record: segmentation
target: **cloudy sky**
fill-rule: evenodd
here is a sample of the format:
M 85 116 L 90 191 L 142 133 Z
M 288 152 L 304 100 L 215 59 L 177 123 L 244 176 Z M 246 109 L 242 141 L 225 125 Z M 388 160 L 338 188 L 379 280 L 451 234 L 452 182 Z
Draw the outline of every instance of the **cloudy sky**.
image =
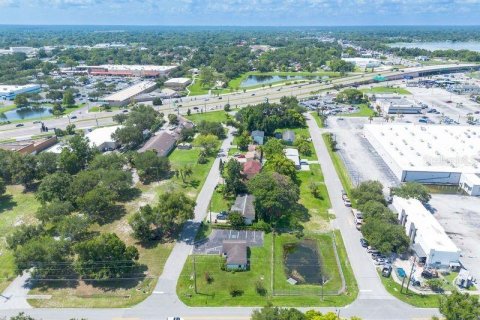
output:
M 0 24 L 92 24 L 115 25 L 266 25 L 276 26 L 301 25 L 437 25 L 480 25 L 480 0 L 0 0 Z

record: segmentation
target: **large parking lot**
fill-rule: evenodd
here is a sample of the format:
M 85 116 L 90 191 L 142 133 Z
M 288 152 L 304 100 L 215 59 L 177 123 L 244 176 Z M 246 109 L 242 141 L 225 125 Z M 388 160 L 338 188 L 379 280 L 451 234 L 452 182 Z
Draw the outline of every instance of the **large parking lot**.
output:
M 433 194 L 430 203 L 435 216 L 444 228 L 447 233 L 454 242 L 462 251 L 461 262 L 472 274 L 475 279 L 480 279 L 480 202 L 480 198 L 467 196 L 439 194 Z
M 234 230 L 229 230 L 213 229 L 212 232 L 207 239 L 199 241 L 195 244 L 194 251 L 195 254 L 221 254 L 222 244 L 224 240 L 246 240 L 247 246 L 251 247 L 258 246 L 263 246 L 264 238 L 264 231 Z

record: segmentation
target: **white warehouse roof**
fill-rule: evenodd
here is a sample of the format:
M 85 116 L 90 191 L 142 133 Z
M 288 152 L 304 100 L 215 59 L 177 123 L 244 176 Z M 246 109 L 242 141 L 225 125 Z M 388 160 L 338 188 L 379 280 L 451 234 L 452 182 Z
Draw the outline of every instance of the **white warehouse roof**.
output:
M 174 66 L 170 66 L 148 65 L 111 65 L 105 64 L 107 65 L 93 66 L 94 67 L 98 67 L 105 68 L 111 71 L 122 71 L 126 70 L 129 71 L 163 71 L 163 72 L 172 70 L 178 67 Z
M 187 84 L 192 80 L 189 78 L 172 78 L 166 81 L 165 80 L 165 84 L 176 84 L 183 85 Z
M 125 89 L 104 97 L 102 100 L 109 102 L 120 102 L 125 101 L 153 88 L 156 86 L 156 82 L 152 81 L 142 81 Z
M 419 243 L 428 255 L 431 251 L 454 252 L 461 252 L 458 248 L 448 236 L 444 229 L 433 215 L 425 208 L 421 202 L 415 199 L 406 199 L 394 196 L 392 204 L 397 212 L 401 213 L 403 209 L 407 215 L 407 231 L 412 222 L 417 230 L 415 239 L 415 243 Z
M 25 90 L 26 89 L 35 89 L 40 88 L 40 86 L 36 84 L 18 85 L 6 85 L 0 84 L 0 94 L 9 94 L 14 93 Z
M 476 126 L 423 125 L 417 124 L 399 124 L 386 123 L 382 124 L 366 124 L 364 128 L 366 137 L 382 157 L 388 157 L 390 161 L 395 162 L 399 169 L 413 171 L 446 172 L 473 173 L 480 173 L 480 127 Z
M 106 127 L 98 128 L 86 134 L 86 136 L 89 140 L 89 143 L 91 147 L 96 146 L 100 146 L 105 143 L 114 143 L 114 138 L 113 140 L 112 135 L 118 128 L 122 128 L 124 126 L 109 126 L 111 127 Z

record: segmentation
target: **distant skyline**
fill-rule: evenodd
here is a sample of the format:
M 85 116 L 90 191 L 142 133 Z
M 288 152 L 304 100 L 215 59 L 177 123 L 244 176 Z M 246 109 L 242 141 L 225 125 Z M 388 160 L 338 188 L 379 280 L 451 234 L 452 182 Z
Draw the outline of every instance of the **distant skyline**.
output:
M 360 25 L 480 25 L 480 0 L 341 0 L 334 1 L 328 0 L 0 0 L 0 24 L 97 25 L 160 25 L 251 26 L 337 26 Z

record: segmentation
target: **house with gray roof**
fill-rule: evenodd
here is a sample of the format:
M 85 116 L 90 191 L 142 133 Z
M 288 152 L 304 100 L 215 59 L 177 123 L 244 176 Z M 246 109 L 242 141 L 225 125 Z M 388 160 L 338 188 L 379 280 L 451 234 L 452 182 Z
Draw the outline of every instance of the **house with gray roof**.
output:
M 248 266 L 247 245 L 245 240 L 224 240 L 222 246 L 222 253 L 226 258 L 226 264 L 225 266 L 227 270 L 247 270 Z
M 235 202 L 231 208 L 231 212 L 237 212 L 241 214 L 244 219 L 245 224 L 250 225 L 252 224 L 255 219 L 255 210 L 254 201 L 255 197 L 253 195 L 247 194 L 243 194 L 245 195 L 238 195 L 235 201 Z
M 139 153 L 141 153 L 152 150 L 159 156 L 167 156 L 174 148 L 177 142 L 177 137 L 169 133 L 165 132 L 161 132 L 160 134 L 153 136 L 145 143 L 143 147 L 138 150 Z
M 254 142 L 259 145 L 263 145 L 264 141 L 265 134 L 264 131 L 256 130 L 255 130 L 251 132 L 251 136 Z
M 295 139 L 295 135 L 294 131 L 290 130 L 287 130 L 282 133 L 282 139 L 284 143 L 288 145 L 292 145 L 294 143 Z

